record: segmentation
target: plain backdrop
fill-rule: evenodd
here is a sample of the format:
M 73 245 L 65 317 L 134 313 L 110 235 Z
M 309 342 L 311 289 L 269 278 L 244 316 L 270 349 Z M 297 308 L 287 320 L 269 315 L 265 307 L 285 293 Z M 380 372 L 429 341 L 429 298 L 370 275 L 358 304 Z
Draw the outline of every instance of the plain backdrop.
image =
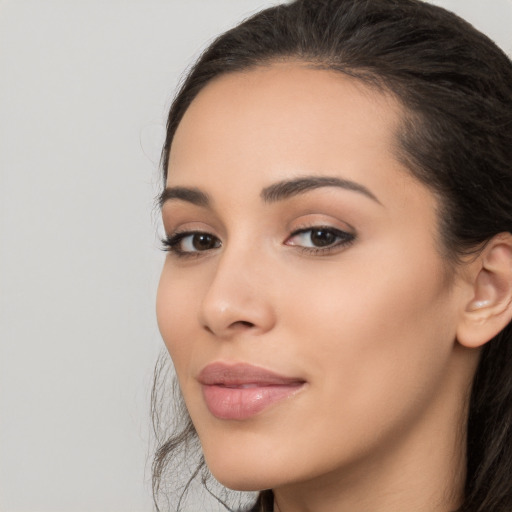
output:
M 153 201 L 159 189 L 158 160 L 164 133 L 165 116 L 180 75 L 210 38 L 258 9 L 278 2 L 257 0 L 0 0 L 0 512 L 151 512 L 150 486 L 149 396 L 153 364 L 162 345 L 155 320 L 154 299 L 163 254 L 158 249 L 158 214 Z M 512 54 L 512 0 L 441 0 L 434 2 L 459 12 Z

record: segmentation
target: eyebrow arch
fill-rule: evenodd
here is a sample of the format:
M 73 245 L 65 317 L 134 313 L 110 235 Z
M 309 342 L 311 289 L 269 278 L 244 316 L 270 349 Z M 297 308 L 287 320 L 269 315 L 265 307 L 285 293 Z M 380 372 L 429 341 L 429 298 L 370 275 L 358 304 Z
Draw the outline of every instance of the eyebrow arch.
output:
M 268 203 L 275 202 L 292 197 L 317 188 L 326 187 L 337 187 L 356 192 L 361 194 L 371 199 L 381 205 L 383 205 L 372 192 L 362 185 L 350 180 L 327 176 L 307 176 L 295 179 L 282 181 L 271 185 L 263 189 L 260 195 L 263 200 Z
M 208 206 L 210 202 L 208 195 L 196 188 L 178 187 L 167 187 L 160 195 L 158 198 L 158 204 L 162 207 L 166 201 L 177 199 L 191 203 L 198 206 Z

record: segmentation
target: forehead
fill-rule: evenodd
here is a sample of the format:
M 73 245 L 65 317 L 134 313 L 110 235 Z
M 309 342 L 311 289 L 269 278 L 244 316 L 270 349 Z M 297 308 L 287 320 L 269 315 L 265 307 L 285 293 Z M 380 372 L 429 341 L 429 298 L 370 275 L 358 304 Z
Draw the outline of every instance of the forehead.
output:
M 289 62 L 255 68 L 248 71 L 223 75 L 213 80 L 203 88 L 187 110 L 178 128 L 171 150 L 171 157 L 176 153 L 175 149 L 179 142 L 187 142 L 191 132 L 197 143 L 214 145 L 231 129 L 242 136 L 249 132 L 253 138 L 264 134 L 275 135 L 279 129 L 279 143 L 284 144 L 288 139 L 309 138 L 313 145 L 315 137 L 323 137 L 334 130 L 351 123 L 361 134 L 365 125 L 368 136 L 382 136 L 383 142 L 393 134 L 400 117 L 400 108 L 394 98 L 336 71 L 313 68 L 305 64 Z
M 288 62 L 259 67 L 248 71 L 223 75 L 209 83 L 196 97 L 186 112 L 175 134 L 169 157 L 168 185 L 202 186 L 207 183 L 214 187 L 228 183 L 234 187 L 250 182 L 260 189 L 271 183 L 294 175 L 335 172 L 343 179 L 356 179 L 363 184 L 390 179 L 390 172 L 398 172 L 403 180 L 411 177 L 396 158 L 396 133 L 400 125 L 402 107 L 393 97 L 364 84 L 339 72 L 313 68 L 305 64 Z

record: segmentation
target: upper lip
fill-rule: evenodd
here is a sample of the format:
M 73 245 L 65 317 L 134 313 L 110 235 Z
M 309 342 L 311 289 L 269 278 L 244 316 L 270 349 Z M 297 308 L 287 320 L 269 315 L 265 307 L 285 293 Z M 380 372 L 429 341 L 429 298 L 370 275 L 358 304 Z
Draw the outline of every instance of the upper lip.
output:
M 198 377 L 198 381 L 204 385 L 237 386 L 248 385 L 271 386 L 281 386 L 302 384 L 305 382 L 302 378 L 284 376 L 264 368 L 245 363 L 229 364 L 219 362 L 209 364 L 201 370 Z

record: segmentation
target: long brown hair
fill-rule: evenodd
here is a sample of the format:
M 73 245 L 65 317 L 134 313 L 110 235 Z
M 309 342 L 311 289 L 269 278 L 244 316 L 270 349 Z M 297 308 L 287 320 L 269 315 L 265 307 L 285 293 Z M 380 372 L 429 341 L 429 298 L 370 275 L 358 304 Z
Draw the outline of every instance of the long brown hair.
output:
M 463 20 L 446 10 L 418 0 L 297 0 L 291 3 L 264 10 L 217 38 L 204 53 L 189 73 L 173 103 L 168 117 L 167 136 L 162 153 L 162 171 L 165 184 L 169 154 L 175 132 L 185 112 L 200 90 L 214 78 L 225 73 L 238 72 L 279 60 L 301 60 L 323 69 L 335 70 L 395 95 L 407 111 L 399 138 L 399 155 L 414 176 L 433 190 L 442 199 L 441 228 L 446 257 L 456 263 L 458 256 L 472 250 L 499 232 L 512 232 L 512 62 L 494 43 Z M 464 502 L 459 512 L 512 512 L 512 328 L 510 324 L 484 348 L 473 385 L 467 429 L 467 476 Z M 169 437 L 162 437 L 153 463 L 153 485 L 156 504 L 162 487 L 162 479 L 174 456 L 187 447 L 200 453 L 193 441 L 196 431 L 185 412 L 184 421 Z M 205 472 L 204 462 L 201 458 L 189 482 Z M 157 416 L 160 401 L 155 390 L 153 412 Z M 260 496 L 261 507 L 268 497 L 267 493 Z

